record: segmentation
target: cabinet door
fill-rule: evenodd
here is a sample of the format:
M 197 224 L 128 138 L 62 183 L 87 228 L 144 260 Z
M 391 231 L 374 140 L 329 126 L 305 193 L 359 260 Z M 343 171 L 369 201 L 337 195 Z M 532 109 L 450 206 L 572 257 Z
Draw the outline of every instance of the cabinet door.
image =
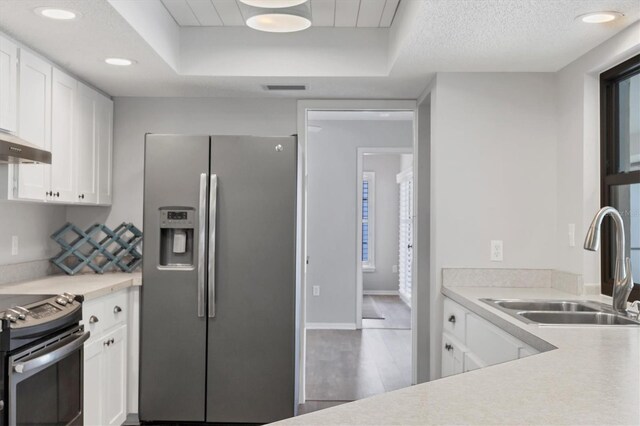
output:
M 21 49 L 20 55 L 19 102 L 19 118 L 18 133 L 21 138 L 45 150 L 50 150 L 51 144 L 51 80 L 52 68 L 48 63 Z M 13 177 L 17 180 L 17 195 L 18 199 L 44 200 L 49 189 L 49 181 L 50 165 L 42 165 L 26 164 L 14 166 L 18 175 Z
M 103 410 L 104 401 L 102 388 L 103 384 L 102 376 L 104 367 L 103 364 L 103 354 L 105 346 L 104 339 L 99 339 L 91 343 L 85 345 L 84 352 L 84 387 L 83 391 L 84 397 L 83 413 L 84 419 L 84 424 L 88 426 L 102 426 Z
M 17 132 L 17 75 L 18 53 L 17 45 L 0 35 L 0 129 L 11 132 Z
M 464 371 L 464 352 L 457 342 L 445 334 L 444 333 L 442 343 L 442 355 L 441 374 L 443 378 L 451 375 L 459 374 Z
M 104 425 L 120 425 L 125 421 L 127 412 L 126 408 L 127 386 L 127 326 L 124 325 L 117 328 L 112 332 L 108 334 L 104 338 L 108 343 L 104 352 L 104 371 L 103 422 Z
M 112 194 L 112 145 L 113 137 L 112 133 L 113 129 L 113 102 L 108 98 L 101 96 L 98 102 L 96 121 L 97 139 L 98 199 L 98 203 L 102 205 L 107 205 L 111 204 Z
M 98 93 L 81 83 L 78 83 L 77 100 L 76 147 L 75 167 L 76 173 L 77 201 L 80 203 L 87 203 L 91 204 L 97 202 L 97 166 L 96 162 L 97 152 L 96 123 L 98 104 Z
M 52 106 L 52 131 L 51 144 L 52 158 L 50 184 L 51 191 L 48 199 L 57 202 L 75 202 L 76 198 L 74 166 L 75 149 L 74 134 L 75 101 L 77 88 L 76 80 L 54 68 L 53 73 Z

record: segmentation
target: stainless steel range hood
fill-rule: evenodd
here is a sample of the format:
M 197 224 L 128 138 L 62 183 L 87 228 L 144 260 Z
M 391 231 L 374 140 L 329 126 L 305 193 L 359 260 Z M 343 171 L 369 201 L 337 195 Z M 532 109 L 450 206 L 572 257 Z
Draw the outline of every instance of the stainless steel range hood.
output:
M 51 152 L 42 149 L 20 138 L 10 134 L 2 132 L 0 132 L 0 164 L 19 164 L 38 163 L 51 164 Z

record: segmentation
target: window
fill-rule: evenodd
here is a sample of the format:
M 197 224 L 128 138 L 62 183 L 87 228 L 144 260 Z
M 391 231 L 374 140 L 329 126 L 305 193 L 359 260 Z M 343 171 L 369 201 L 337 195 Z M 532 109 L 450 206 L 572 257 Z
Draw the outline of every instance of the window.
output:
M 362 183 L 362 263 L 363 271 L 371 271 L 375 270 L 375 248 L 374 229 L 375 223 L 374 219 L 375 207 L 375 172 L 364 172 Z
M 601 199 L 603 205 L 611 205 L 619 210 L 624 220 L 627 245 L 625 256 L 630 257 L 636 284 L 640 282 L 640 54 L 601 74 Z M 602 252 L 602 292 L 611 295 L 612 287 L 615 257 L 614 230 L 609 222 L 603 229 Z M 640 299 L 640 292 L 637 286 L 631 294 L 630 300 Z

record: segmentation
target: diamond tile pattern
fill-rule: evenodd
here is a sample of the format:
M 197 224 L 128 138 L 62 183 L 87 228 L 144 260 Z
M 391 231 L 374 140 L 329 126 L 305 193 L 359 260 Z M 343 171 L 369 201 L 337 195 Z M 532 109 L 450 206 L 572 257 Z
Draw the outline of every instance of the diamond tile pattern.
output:
M 58 255 L 51 259 L 52 263 L 69 275 L 75 275 L 86 267 L 100 274 L 110 270 L 121 270 L 125 272 L 132 272 L 142 263 L 142 255 L 139 248 L 143 238 L 142 231 L 132 224 L 124 222 L 113 230 L 103 224 L 94 224 L 85 231 L 73 224 L 67 223 L 50 237 L 63 248 Z

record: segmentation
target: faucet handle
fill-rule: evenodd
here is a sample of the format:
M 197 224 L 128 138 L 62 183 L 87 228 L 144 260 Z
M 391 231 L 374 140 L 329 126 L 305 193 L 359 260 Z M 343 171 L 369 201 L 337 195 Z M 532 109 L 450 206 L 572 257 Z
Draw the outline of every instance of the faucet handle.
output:
M 629 284 L 629 287 L 632 288 L 635 284 L 633 277 L 632 270 L 631 260 L 630 257 L 626 257 L 625 261 L 626 273 L 626 277 L 624 277 L 628 280 Z

